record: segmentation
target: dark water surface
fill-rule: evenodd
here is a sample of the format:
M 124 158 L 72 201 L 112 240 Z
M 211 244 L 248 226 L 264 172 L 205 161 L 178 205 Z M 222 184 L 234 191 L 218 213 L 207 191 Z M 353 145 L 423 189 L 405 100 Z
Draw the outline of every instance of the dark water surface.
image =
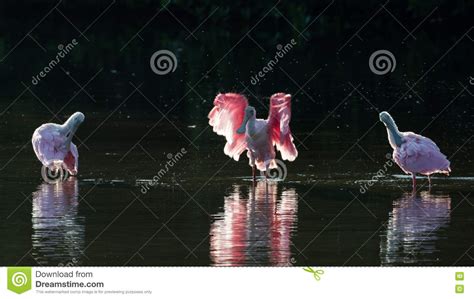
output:
M 286 181 L 271 181 L 266 184 L 262 176 L 254 187 L 249 177 L 250 169 L 244 161 L 227 160 L 221 151 L 221 142 L 214 145 L 202 144 L 198 150 L 190 148 L 162 178 L 160 184 L 146 191 L 142 186 L 166 167 L 167 153 L 159 146 L 147 145 L 146 149 L 135 149 L 120 161 L 129 148 L 112 150 L 107 143 L 94 144 L 90 149 L 81 148 L 81 176 L 59 184 L 42 183 L 39 166 L 29 145 L 17 155 L 12 165 L 2 172 L 0 188 L 2 198 L 0 215 L 2 220 L 0 231 L 3 237 L 1 264 L 79 265 L 298 265 L 309 264 L 338 265 L 472 265 L 470 246 L 474 240 L 470 232 L 474 219 L 473 179 L 465 165 L 452 163 L 455 174 L 459 171 L 464 176 L 435 177 L 430 192 L 424 178 L 419 179 L 419 193 L 412 195 L 410 177 L 399 177 L 400 171 L 396 165 L 389 168 L 385 176 L 371 180 L 386 161 L 384 152 L 370 151 L 374 163 L 361 152 L 360 159 L 346 158 L 338 162 L 336 152 L 328 150 L 331 144 L 326 144 L 326 150 L 303 151 L 294 163 L 287 163 Z M 14 147 L 1 153 L 11 157 L 20 147 Z
M 433 8 L 429 7 L 420 15 L 403 21 L 417 38 L 405 38 L 407 33 L 388 13 L 382 12 L 363 28 L 359 27 L 379 8 L 379 4 L 340 23 L 337 19 L 339 5 L 329 6 L 320 19 L 310 23 L 328 4 L 308 9 L 309 18 L 300 20 L 286 3 L 276 6 L 296 27 L 290 26 L 270 4 L 251 11 L 260 17 L 226 19 L 229 14 L 218 10 L 194 32 L 195 39 L 166 11 L 153 18 L 158 8 L 129 12 L 114 4 L 92 27 L 87 27 L 108 5 L 81 13 L 67 5 L 58 7 L 78 29 L 88 28 L 82 35 L 55 10 L 24 40 L 16 45 L 51 7 L 38 7 L 23 17 L 22 10 L 10 10 L 0 20 L 4 32 L 0 38 L 0 141 L 0 265 L 276 265 L 474 265 L 474 174 L 472 154 L 474 147 L 473 87 L 468 83 L 473 74 L 473 24 L 463 21 L 448 23 L 451 17 L 440 8 L 417 27 Z M 286 178 L 265 183 L 262 178 L 253 186 L 245 155 L 237 163 L 223 155 L 224 138 L 213 133 L 206 122 L 215 94 L 226 90 L 247 94 L 259 117 L 266 118 L 268 97 L 279 90 L 293 94 L 293 115 L 291 125 L 299 155 L 295 162 L 285 163 Z M 411 194 L 411 182 L 396 165 L 387 166 L 390 151 L 384 127 L 378 120 L 378 112 L 389 109 L 402 131 L 413 131 L 431 137 L 451 161 L 451 177 L 435 176 L 430 191 L 425 178 L 419 178 L 419 192 Z M 86 114 L 86 121 L 79 129 L 74 141 L 80 148 L 80 176 L 55 185 L 43 183 L 30 141 L 34 129 L 46 121 L 61 122 L 78 109 Z M 374 75 L 367 66 L 370 54 L 379 49 L 390 49 L 398 62 L 394 72 L 384 76 Z M 170 49 L 178 59 L 177 71 L 161 77 L 150 71 L 150 56 L 159 49 Z M 36 86 L 31 80 L 56 54 L 58 45 L 70 42 L 75 37 L 80 44 Z M 250 79 L 273 58 L 278 45 L 286 45 L 293 38 L 297 45 L 255 86 Z M 203 12 L 204 18 L 186 18 L 186 12 L 169 6 L 185 27 L 196 28 L 213 9 Z M 143 186 L 159 175 L 159 184 L 148 189 Z M 396 5 L 386 6 L 398 16 Z

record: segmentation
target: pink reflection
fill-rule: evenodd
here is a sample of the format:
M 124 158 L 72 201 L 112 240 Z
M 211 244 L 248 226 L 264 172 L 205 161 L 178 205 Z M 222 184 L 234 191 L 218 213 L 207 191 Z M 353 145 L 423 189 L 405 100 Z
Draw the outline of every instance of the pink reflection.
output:
M 449 195 L 437 194 L 432 194 L 428 192 L 421 192 L 418 196 L 411 193 L 404 194 L 401 198 L 394 201 L 392 210 L 389 216 L 386 233 L 382 237 L 380 249 L 381 265 L 402 264 L 419 264 L 424 262 L 431 263 L 435 260 L 437 251 L 436 244 L 442 236 L 443 229 L 449 226 L 451 209 L 451 199 Z
M 32 195 L 32 251 L 31 255 L 39 265 L 77 265 L 80 261 L 84 244 L 85 233 L 84 218 L 78 215 L 78 202 L 79 192 L 78 183 L 76 178 L 71 178 L 67 181 L 55 184 L 42 183 Z
M 291 265 L 291 235 L 296 230 L 297 218 L 297 205 L 298 195 L 294 189 L 287 189 L 278 194 L 278 185 L 259 181 L 255 187 L 240 186 L 236 185 L 228 196 L 224 197 L 224 212 L 212 216 L 215 220 L 210 229 L 210 253 L 213 264 L 219 266 L 260 265 L 287 266 Z

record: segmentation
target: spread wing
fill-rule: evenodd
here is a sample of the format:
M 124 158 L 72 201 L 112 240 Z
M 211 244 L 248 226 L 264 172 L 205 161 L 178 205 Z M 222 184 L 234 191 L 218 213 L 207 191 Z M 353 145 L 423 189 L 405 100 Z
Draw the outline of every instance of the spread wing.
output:
M 248 105 L 248 101 L 243 95 L 232 93 L 228 93 L 224 94 L 218 94 L 214 100 L 214 107 L 208 115 L 209 120 L 209 124 L 213 127 L 213 131 L 220 135 L 225 136 L 227 142 L 224 149 L 224 153 L 237 161 L 242 153 L 247 147 L 245 138 L 245 134 L 238 134 L 236 131 L 241 125 L 244 119 L 245 109 Z
M 268 118 L 269 130 L 271 137 L 273 143 L 281 153 L 282 159 L 292 161 L 294 161 L 298 154 L 298 152 L 294 144 L 289 124 L 291 119 L 291 95 L 282 93 L 277 93 L 271 96 L 270 101 L 269 115 Z

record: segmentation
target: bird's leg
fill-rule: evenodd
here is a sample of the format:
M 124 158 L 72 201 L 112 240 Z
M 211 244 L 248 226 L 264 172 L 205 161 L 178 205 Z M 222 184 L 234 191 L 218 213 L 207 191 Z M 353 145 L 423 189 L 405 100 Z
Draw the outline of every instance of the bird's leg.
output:
M 257 182 L 256 181 L 256 167 L 254 164 L 252 167 L 252 173 L 253 183 Z
M 430 175 L 428 175 L 429 189 L 430 192 L 431 190 L 431 179 Z
M 265 161 L 265 180 L 267 183 L 269 176 L 269 166 L 270 162 L 269 161 Z
M 250 161 L 249 165 L 250 164 L 252 168 L 252 176 L 254 184 L 255 184 L 256 180 L 256 166 L 254 157 L 251 151 L 248 151 L 248 157 Z
M 416 192 L 416 176 L 414 172 L 412 175 L 412 182 L 413 192 Z

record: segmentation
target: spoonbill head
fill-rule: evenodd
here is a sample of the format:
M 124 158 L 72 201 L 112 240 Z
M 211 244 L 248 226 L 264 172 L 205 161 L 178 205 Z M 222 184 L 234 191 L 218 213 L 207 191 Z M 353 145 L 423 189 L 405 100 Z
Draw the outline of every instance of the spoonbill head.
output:
M 80 125 L 84 122 L 85 118 L 84 114 L 80 112 L 76 112 L 69 117 L 64 124 L 49 123 L 43 124 L 34 131 L 32 139 L 32 143 L 34 151 L 39 161 L 47 168 L 53 170 L 60 168 L 64 168 L 72 175 L 76 175 L 78 171 L 78 158 L 79 156 L 77 147 L 72 141 L 73 137 Z
M 396 147 L 400 147 L 402 143 L 403 142 L 401 133 L 400 133 L 396 124 L 394 120 L 388 112 L 384 111 L 379 114 L 379 118 L 382 123 L 386 126 L 388 136 L 390 145 L 391 145 L 392 149 L 395 149 Z
M 388 136 L 388 140 L 393 150 L 393 159 L 400 168 L 406 173 L 412 175 L 413 189 L 416 190 L 416 173 L 428 176 L 429 183 L 431 187 L 430 175 L 437 173 L 441 173 L 449 175 L 450 171 L 450 162 L 435 143 L 430 139 L 421 135 L 410 132 L 400 132 L 392 116 L 388 112 L 384 111 L 379 114 L 380 121 L 386 126 Z
M 395 125 L 395 123 L 392 117 L 388 112 L 384 111 L 382 111 L 379 115 L 379 119 L 386 125 Z
M 79 127 L 84 121 L 85 120 L 85 116 L 83 113 L 79 112 L 75 112 L 74 114 L 70 116 L 68 120 L 62 125 L 63 129 L 63 131 L 67 139 L 66 142 L 65 140 L 67 146 L 70 147 L 71 141 L 73 136 Z
M 270 97 L 269 115 L 267 119 L 256 119 L 256 109 L 248 104 L 248 100 L 242 95 L 233 93 L 217 94 L 214 102 L 214 106 L 208 116 L 209 120 L 209 124 L 213 127 L 213 131 L 226 137 L 227 142 L 224 148 L 224 153 L 229 156 L 238 161 L 241 154 L 246 150 L 249 161 L 249 165 L 252 167 L 254 180 L 256 169 L 267 172 L 269 169 L 277 168 L 275 147 L 281 154 L 283 160 L 294 161 L 298 154 L 297 150 L 294 144 L 289 125 L 291 118 L 291 95 L 282 93 L 277 93 Z
M 255 120 L 256 118 L 256 112 L 255 108 L 251 106 L 247 106 L 245 109 L 244 119 L 243 120 L 241 125 L 237 130 L 236 132 L 239 134 L 244 134 L 246 131 L 246 127 L 249 120 Z

